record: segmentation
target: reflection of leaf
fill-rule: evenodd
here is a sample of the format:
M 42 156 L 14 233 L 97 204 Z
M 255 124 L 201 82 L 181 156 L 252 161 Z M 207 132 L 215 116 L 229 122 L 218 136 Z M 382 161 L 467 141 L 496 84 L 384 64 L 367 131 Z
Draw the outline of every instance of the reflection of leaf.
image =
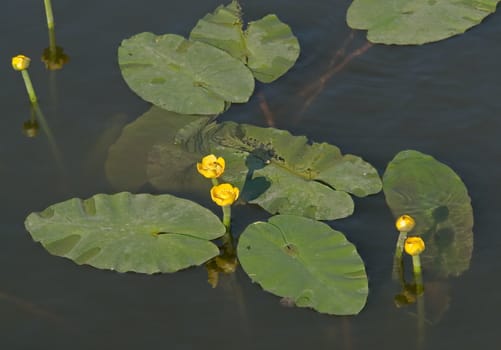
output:
M 217 114 L 224 111 L 228 102 L 247 102 L 254 89 L 254 79 L 251 73 L 243 63 L 222 50 L 202 42 L 186 40 L 180 36 L 172 34 L 157 36 L 151 33 L 140 33 L 122 42 L 118 53 L 119 63 L 123 76 L 130 88 L 144 99 L 162 108 L 184 114 Z
M 470 0 L 457 1 L 453 0 L 397 0 L 393 1 L 381 0 L 354 0 L 348 10 L 347 15 L 347 22 L 351 28 L 368 30 L 368 40 L 374 43 L 393 44 L 403 45 L 408 44 L 422 44 L 441 40 L 464 32 L 468 29 L 478 24 L 488 15 L 496 11 L 496 6 L 499 0 L 488 0 L 484 1 Z
M 326 224 L 302 217 L 286 215 L 271 217 L 267 223 L 259 222 L 249 225 L 241 235 L 238 246 L 238 256 L 243 268 L 252 280 L 260 284 L 262 288 L 276 295 L 289 298 L 299 307 L 310 307 L 322 313 L 342 315 L 358 314 L 365 304 L 368 292 L 368 283 L 363 262 L 352 244 L 348 242 L 342 233 L 333 230 Z
M 158 108 L 153 106 L 149 111 L 123 129 L 122 134 L 115 144 L 110 147 L 106 164 L 106 175 L 116 190 L 123 190 L 136 191 L 149 182 L 153 183 L 157 188 L 164 190 L 188 190 L 202 186 L 206 189 L 207 182 L 198 175 L 195 170 L 195 165 L 198 160 L 198 155 L 185 151 L 183 147 L 175 144 L 175 136 L 178 132 L 187 137 L 209 121 L 209 117 L 181 115 Z
M 172 272 L 194 265 L 198 265 L 217 255 L 219 251 L 216 245 L 208 241 L 223 236 L 225 228 L 217 217 L 210 211 L 193 202 L 168 195 L 155 196 L 146 194 L 135 195 L 124 192 L 112 195 L 98 194 L 86 200 L 75 198 L 53 205 L 39 213 L 32 213 L 27 218 L 25 224 L 33 239 L 40 242 L 52 254 L 69 258 L 79 264 L 88 264 L 98 268 L 116 270 L 120 272 L 132 271 L 141 273 Z
M 416 219 L 416 226 L 410 234 L 421 235 L 426 243 L 426 249 L 422 256 L 424 265 L 436 270 L 441 276 L 458 275 L 468 269 L 473 247 L 473 211 L 471 205 L 471 201 L 464 184 L 456 173 L 447 166 L 439 162 L 432 157 L 416 151 L 409 150 L 401 152 L 389 163 L 383 178 L 383 188 L 388 205 L 395 217 L 405 214 L 411 214 Z
M 293 136 L 287 131 L 271 128 L 264 128 L 230 122 L 219 124 L 212 124 L 206 127 L 198 138 L 200 144 L 199 148 L 224 157 L 227 162 L 226 170 L 223 176 L 224 180 L 244 188 L 243 198 L 259 205 L 271 213 L 293 214 L 324 220 L 336 219 L 348 216 L 353 212 L 353 202 L 347 191 L 361 197 L 381 191 L 381 182 L 376 170 L 361 159 L 352 155 L 343 156 L 337 147 L 324 143 L 309 144 L 305 136 Z
M 243 30 L 243 25 L 241 9 L 237 2 L 234 1 L 227 6 L 220 6 L 212 13 L 207 15 L 199 21 L 190 34 L 190 39 L 204 42 L 226 51 L 236 58 L 246 63 L 253 73 L 257 80 L 267 83 L 272 82 L 287 72 L 295 63 L 299 55 L 300 49 L 298 41 L 287 24 L 280 21 L 276 15 L 268 15 L 259 20 L 250 22 L 246 31 Z

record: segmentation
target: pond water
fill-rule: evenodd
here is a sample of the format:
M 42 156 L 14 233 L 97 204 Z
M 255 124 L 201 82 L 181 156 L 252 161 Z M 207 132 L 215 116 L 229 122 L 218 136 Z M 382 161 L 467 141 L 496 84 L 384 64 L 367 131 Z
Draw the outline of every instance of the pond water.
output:
M 403 348 L 444 349 L 495 348 L 501 339 L 497 328 L 501 266 L 497 249 L 501 246 L 497 217 L 500 210 L 501 142 L 500 55 L 501 13 L 494 14 L 465 34 L 438 43 L 410 47 L 378 46 L 367 48 L 364 33 L 351 31 L 344 22 L 350 1 L 241 1 L 247 19 L 256 19 L 273 12 L 292 27 L 302 46 L 301 56 L 293 69 L 273 84 L 257 85 L 256 93 L 248 104 L 232 106 L 220 119 L 285 129 L 313 140 L 338 145 L 343 152 L 360 155 L 383 173 L 387 163 L 401 150 L 414 149 L 430 154 L 454 169 L 467 185 L 475 212 L 474 247 L 470 270 L 456 278 L 425 278 L 426 324 L 419 329 L 415 307 L 396 308 L 392 299 L 400 287 L 391 279 L 392 257 L 396 236 L 392 217 L 382 193 L 356 201 L 355 215 L 329 224 L 345 233 L 366 263 L 370 290 L 368 303 L 358 316 L 342 317 L 326 316 L 307 309 L 283 307 L 277 297 L 263 291 L 241 271 L 221 278 L 218 288 L 210 288 L 204 267 L 192 268 L 178 273 L 152 276 L 102 271 L 48 254 L 39 244 L 34 243 L 22 224 L 27 214 L 72 197 L 88 197 L 99 192 L 114 193 L 104 171 L 108 147 L 117 139 L 122 128 L 146 111 L 150 106 L 130 91 L 122 79 L 115 56 L 121 40 L 141 31 L 187 35 L 198 19 L 221 3 L 215 0 L 186 0 L 181 2 L 154 0 L 54 1 L 57 42 L 72 59 L 61 71 L 47 72 L 38 58 L 48 43 L 43 2 L 21 0 L 6 3 L 0 15 L 1 44 L 0 97 L 4 111 L 1 119 L 0 178 L 2 185 L 0 261 L 0 344 L 3 349 L 136 349 L 140 348 L 205 349 L 368 349 L 374 346 L 390 350 Z M 29 104 L 20 74 L 10 69 L 10 57 L 21 52 L 33 58 L 30 74 L 60 155 L 43 132 L 31 140 L 22 135 L 22 123 L 30 118 Z M 360 48 L 367 49 L 338 69 L 305 107 L 304 88 L 326 76 L 335 57 L 341 61 Z M 235 207 L 235 232 L 240 232 L 248 223 L 268 216 L 255 207 Z M 259 96 L 265 97 L 274 118 L 265 117 Z M 206 201 L 205 205 L 219 213 L 216 206 Z

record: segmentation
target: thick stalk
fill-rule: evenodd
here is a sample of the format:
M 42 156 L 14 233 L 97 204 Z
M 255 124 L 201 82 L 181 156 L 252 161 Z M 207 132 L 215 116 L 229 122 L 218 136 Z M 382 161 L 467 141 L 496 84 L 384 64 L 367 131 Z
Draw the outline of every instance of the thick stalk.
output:
M 50 0 L 44 0 L 46 15 L 49 34 L 49 46 L 50 58 L 51 62 L 55 62 L 57 54 L 56 45 L 55 30 L 55 26 L 52 8 Z
M 414 276 L 416 288 L 416 294 L 417 296 L 422 295 L 424 291 L 423 284 L 422 271 L 421 267 L 420 256 L 415 254 L 412 258 L 413 264 Z
M 33 106 L 37 103 L 37 97 L 32 84 L 27 68 L 21 71 L 21 72 L 25 85 L 29 98 Z
M 403 263 L 402 256 L 404 248 L 404 244 L 407 237 L 407 232 L 402 232 L 402 230 L 399 234 L 397 241 L 394 255 L 393 266 L 393 279 L 396 280 L 402 280 L 403 278 Z
M 231 205 L 225 205 L 227 206 L 222 206 L 223 214 L 223 223 L 226 228 L 226 232 L 230 232 L 231 216 Z

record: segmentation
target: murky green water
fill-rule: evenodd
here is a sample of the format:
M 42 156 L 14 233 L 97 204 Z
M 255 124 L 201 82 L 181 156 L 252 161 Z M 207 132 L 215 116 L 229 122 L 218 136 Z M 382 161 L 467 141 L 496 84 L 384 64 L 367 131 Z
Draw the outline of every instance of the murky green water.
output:
M 49 255 L 39 244 L 34 244 L 22 225 L 26 215 L 73 196 L 86 197 L 99 192 L 114 192 L 103 173 L 108 147 L 116 140 L 122 127 L 150 108 L 130 91 L 120 76 L 115 52 L 122 39 L 142 31 L 187 34 L 198 18 L 215 8 L 220 1 L 187 0 L 180 2 L 154 0 L 54 1 L 57 40 L 72 60 L 61 72 L 47 72 L 38 58 L 48 42 L 42 2 L 20 0 L 7 2 L 0 14 L 0 58 L 0 99 L 2 103 L 0 162 L 1 197 L 0 286 L 0 344 L 2 349 L 163 349 L 301 349 L 305 348 L 363 350 L 376 346 L 382 349 L 447 349 L 496 348 L 501 338 L 497 329 L 501 267 L 497 250 L 501 245 L 498 227 L 501 162 L 501 101 L 500 97 L 501 15 L 496 13 L 462 36 L 420 47 L 373 46 L 337 70 L 305 107 L 307 87 L 329 74 L 329 66 L 341 48 L 346 47 L 335 65 L 366 44 L 363 33 L 351 33 L 343 18 L 350 1 L 242 1 L 246 16 L 253 19 L 272 12 L 291 25 L 303 48 L 297 65 L 281 79 L 269 85 L 258 85 L 253 99 L 245 105 L 234 106 L 221 118 L 263 126 L 271 124 L 317 141 L 337 144 L 344 152 L 361 155 L 381 172 L 399 150 L 415 149 L 432 155 L 453 168 L 463 178 L 472 198 L 475 216 L 475 245 L 469 271 L 454 279 L 426 278 L 425 306 L 428 323 L 419 331 L 415 307 L 397 309 L 392 301 L 399 288 L 390 278 L 395 236 L 393 220 L 381 194 L 357 201 L 355 216 L 331 224 L 356 244 L 366 264 L 371 289 L 367 306 L 357 317 L 331 317 L 308 310 L 281 306 L 278 298 L 261 290 L 241 271 L 222 279 L 217 289 L 210 288 L 204 268 L 191 269 L 171 275 L 143 276 L 102 271 Z M 60 165 L 45 134 L 30 140 L 21 133 L 22 123 L 29 118 L 29 106 L 20 74 L 11 70 L 10 57 L 21 52 L 35 59 L 29 71 L 63 160 Z M 237 231 L 264 215 L 259 209 L 238 207 L 234 211 Z M 267 118 L 260 107 L 264 95 L 274 118 Z

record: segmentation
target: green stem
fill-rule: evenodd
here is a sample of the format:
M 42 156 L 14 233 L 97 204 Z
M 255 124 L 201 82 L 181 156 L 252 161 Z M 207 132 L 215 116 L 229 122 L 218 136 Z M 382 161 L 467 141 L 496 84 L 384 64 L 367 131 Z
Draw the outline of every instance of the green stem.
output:
M 421 264 L 419 255 L 415 255 L 412 257 L 414 274 L 416 289 L 416 294 L 417 296 L 422 295 L 424 291 L 422 273 Z
M 211 178 L 211 179 L 213 186 L 218 186 L 219 184 L 219 182 L 217 178 Z
M 37 103 L 37 97 L 32 84 L 27 68 L 21 71 L 21 72 L 25 85 L 29 98 L 33 106 Z
M 404 246 L 405 241 L 407 237 L 407 232 L 400 232 L 397 241 L 394 255 L 393 266 L 393 279 L 396 280 L 403 280 L 403 261 L 402 257 Z
M 54 24 L 54 20 L 51 2 L 50 0 L 44 0 L 45 10 L 46 12 L 47 24 L 50 32 L 51 28 L 53 30 L 55 26 Z
M 57 55 L 56 45 L 55 30 L 55 26 L 52 8 L 51 1 L 49 0 L 44 0 L 48 28 L 49 34 L 49 43 L 50 61 L 55 63 Z
M 230 232 L 231 216 L 231 205 L 225 205 L 227 206 L 222 206 L 223 214 L 223 224 L 225 225 L 227 233 L 228 232 Z

